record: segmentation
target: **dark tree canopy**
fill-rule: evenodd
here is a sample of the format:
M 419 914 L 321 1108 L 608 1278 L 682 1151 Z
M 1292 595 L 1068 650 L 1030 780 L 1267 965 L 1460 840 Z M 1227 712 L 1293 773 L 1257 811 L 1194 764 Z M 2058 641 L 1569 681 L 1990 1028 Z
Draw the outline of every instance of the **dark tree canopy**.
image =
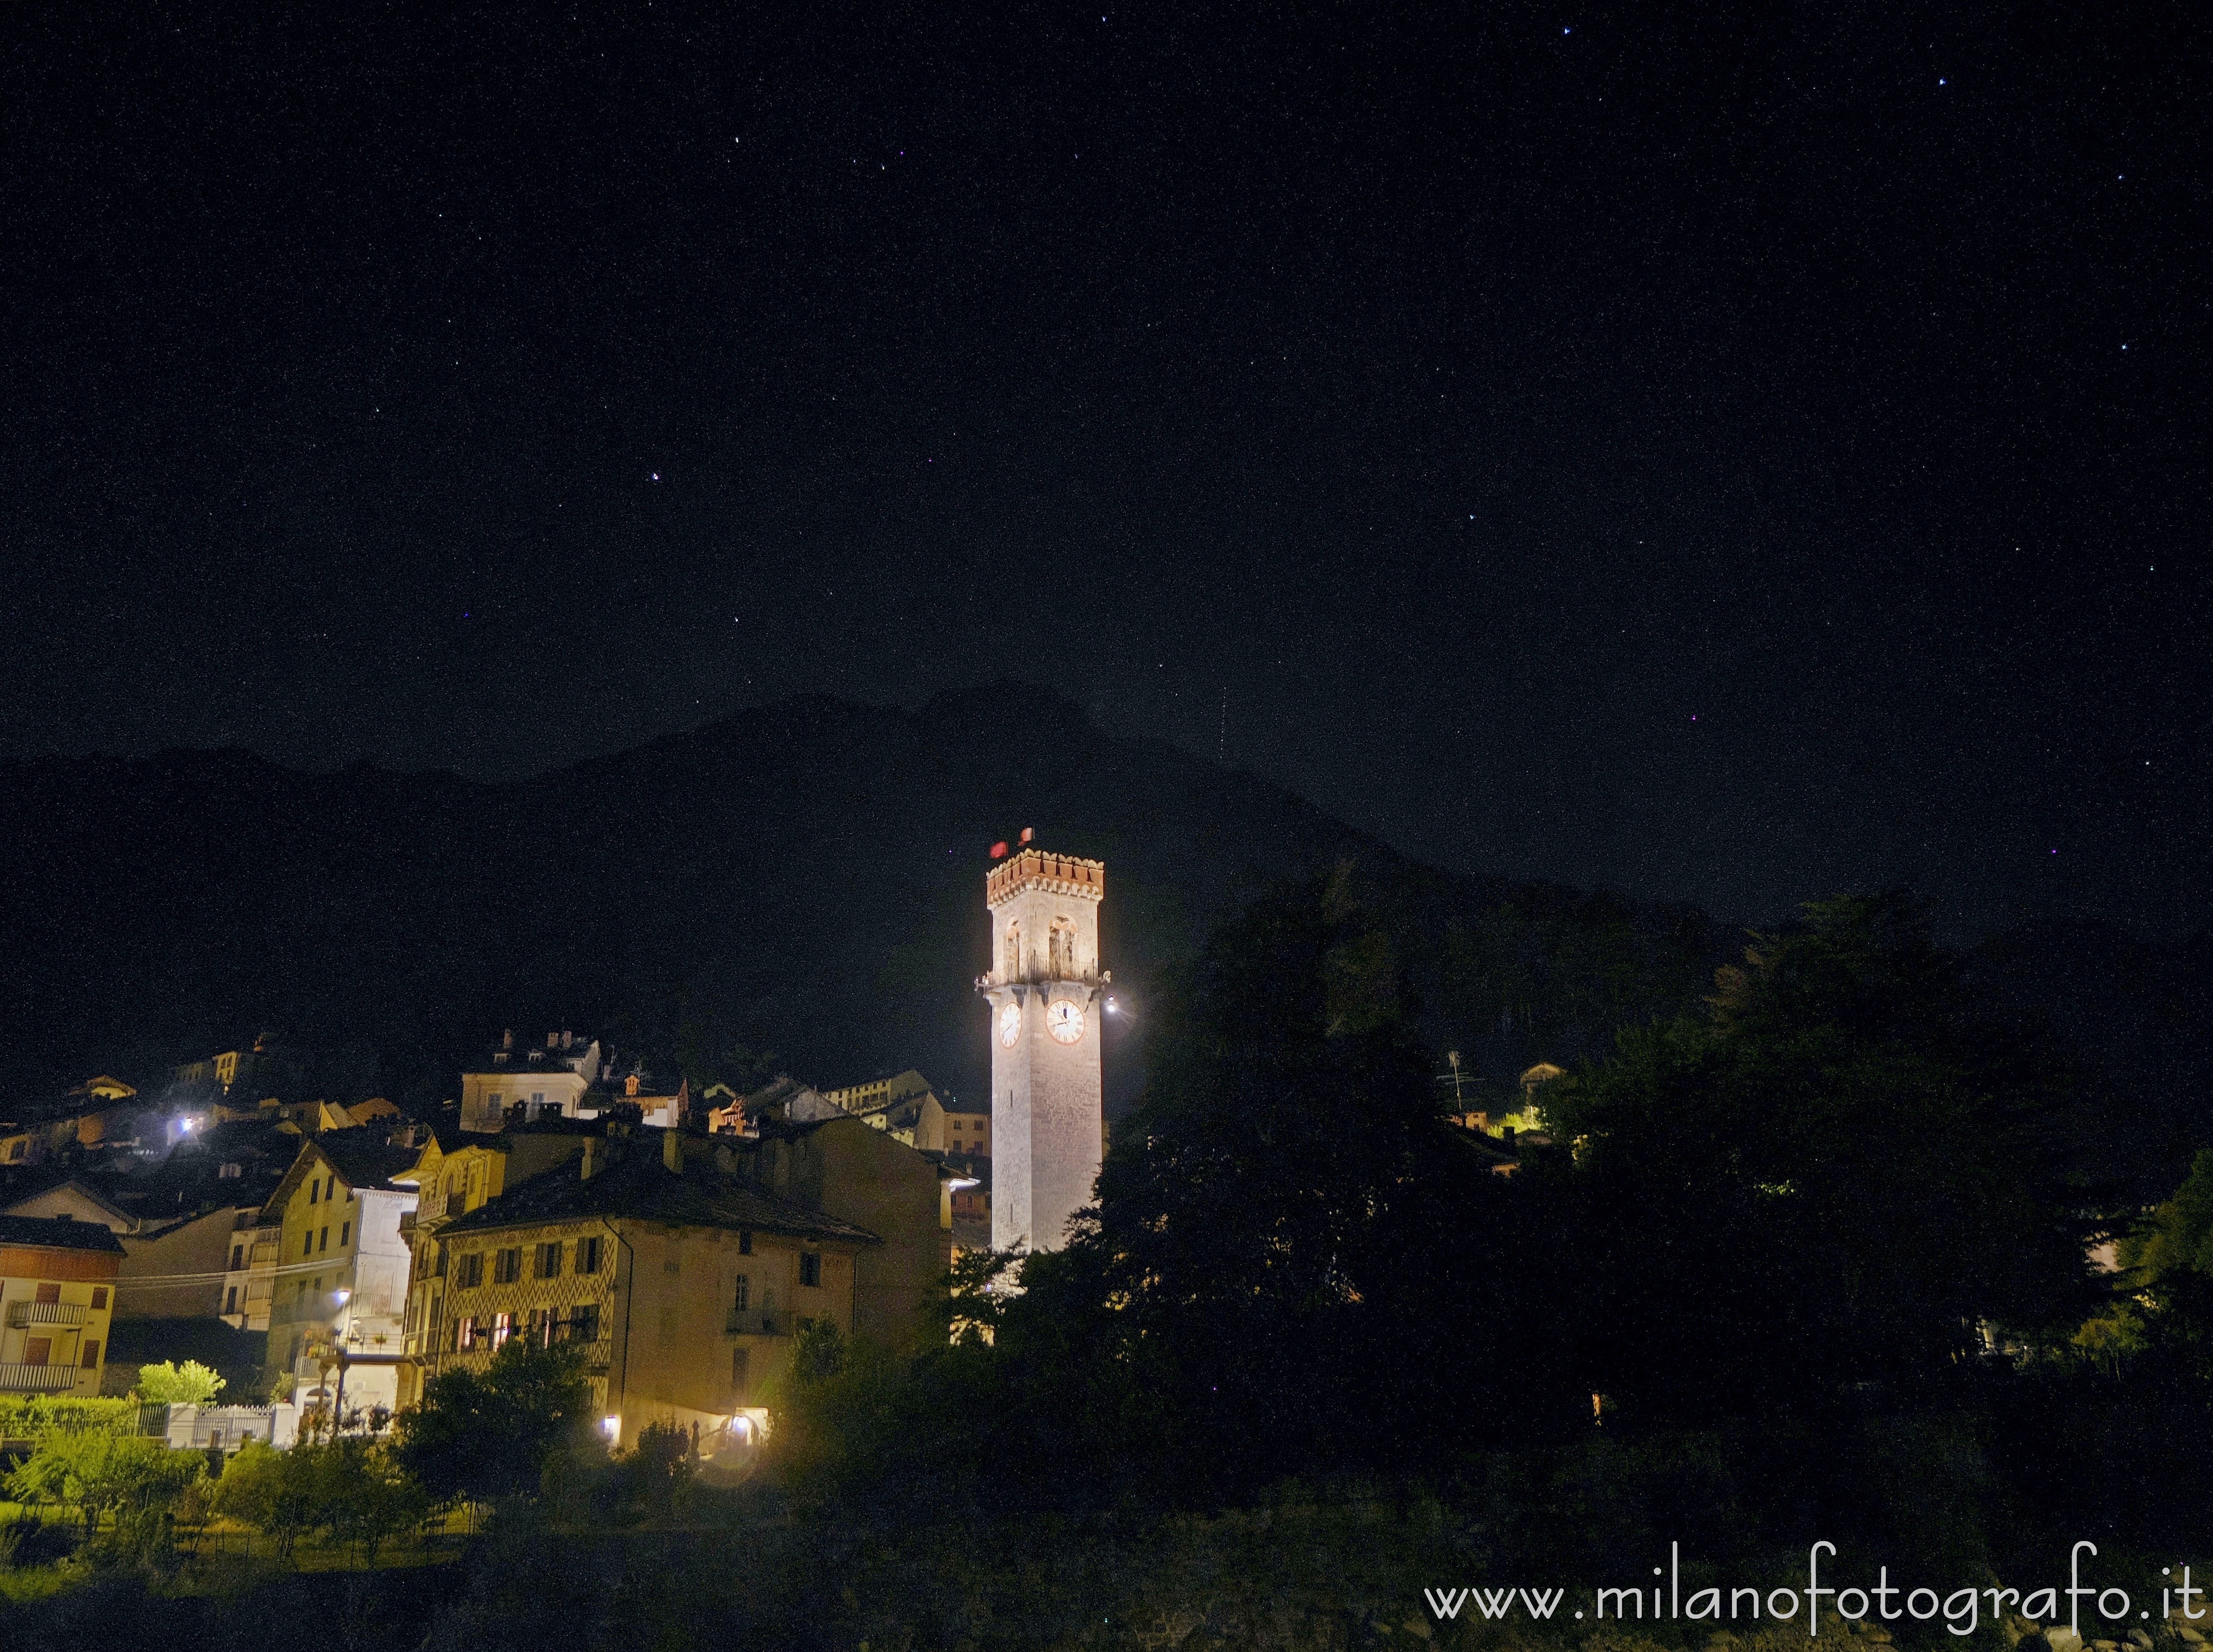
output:
M 462 1497 L 485 1500 L 536 1494 L 549 1454 L 586 1436 L 592 1396 L 577 1349 L 566 1344 L 539 1349 L 519 1338 L 508 1341 L 482 1375 L 462 1368 L 439 1374 L 427 1384 L 422 1404 L 401 1415 L 399 1454 L 402 1464 L 435 1497 L 442 1500 Z
M 1814 902 L 1791 933 L 1755 939 L 1743 967 L 1722 970 L 1710 1014 L 1625 1031 L 1613 1058 L 1584 1068 L 1553 1101 L 1556 1125 L 1573 1146 L 1573 1208 L 1591 1385 L 1687 1411 L 1734 1410 L 1825 1387 L 1928 1372 L 1977 1347 L 1982 1326 L 2044 1335 L 2079 1319 L 2088 1299 L 2087 1192 L 2072 1178 L 2068 1141 L 2058 1128 L 2062 1067 L 2033 1032 L 1997 1020 L 1964 988 L 1955 960 L 1934 944 L 1920 914 L 1902 895 Z

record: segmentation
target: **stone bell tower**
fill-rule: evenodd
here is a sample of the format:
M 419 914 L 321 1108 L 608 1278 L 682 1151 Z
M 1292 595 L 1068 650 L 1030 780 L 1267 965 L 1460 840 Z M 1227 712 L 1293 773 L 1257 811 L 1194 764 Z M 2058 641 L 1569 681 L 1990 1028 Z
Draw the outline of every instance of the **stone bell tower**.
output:
M 992 920 L 992 970 L 976 983 L 991 1008 L 992 1052 L 992 1242 L 995 1248 L 1046 1251 L 1061 1248 L 1069 1216 L 1090 1204 L 1103 1155 L 1103 1086 L 1100 1023 L 1108 973 L 1099 966 L 1098 917 L 1104 887 L 1104 864 L 1024 848 L 987 874 L 986 897 Z

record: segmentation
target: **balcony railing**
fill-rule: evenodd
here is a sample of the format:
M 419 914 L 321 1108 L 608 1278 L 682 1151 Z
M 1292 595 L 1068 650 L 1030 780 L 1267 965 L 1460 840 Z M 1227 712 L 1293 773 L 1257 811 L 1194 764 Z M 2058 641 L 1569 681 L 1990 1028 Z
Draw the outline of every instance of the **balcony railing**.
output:
M 91 1310 L 81 1305 L 18 1301 L 9 1304 L 6 1324 L 13 1329 L 32 1325 L 69 1326 L 82 1326 L 88 1323 Z
M 74 1387 L 77 1375 L 76 1369 L 68 1366 L 0 1363 L 0 1392 L 58 1392 Z

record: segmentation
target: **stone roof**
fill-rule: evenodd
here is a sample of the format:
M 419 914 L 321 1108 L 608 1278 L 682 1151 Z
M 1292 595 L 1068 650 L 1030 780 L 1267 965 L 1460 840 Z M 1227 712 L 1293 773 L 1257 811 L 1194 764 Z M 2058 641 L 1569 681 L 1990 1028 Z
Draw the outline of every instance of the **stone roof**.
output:
M 314 1149 L 332 1165 L 339 1176 L 355 1191 L 414 1191 L 398 1187 L 390 1179 L 398 1173 L 412 1167 L 419 1156 L 419 1149 L 393 1145 L 372 1138 L 366 1130 L 330 1131 L 312 1139 Z
M 36 1247 L 120 1253 L 124 1249 L 119 1241 L 106 1226 L 96 1222 L 68 1219 L 0 1216 L 0 1246 Z
M 710 1163 L 688 1164 L 681 1173 L 667 1168 L 656 1147 L 659 1131 L 649 1131 L 625 1144 L 628 1149 L 587 1179 L 575 1164 L 536 1176 L 452 1222 L 440 1234 L 447 1241 L 468 1233 L 593 1217 L 648 1220 L 672 1226 L 751 1229 L 806 1237 L 880 1244 L 878 1234 L 778 1197 L 740 1177 L 728 1174 Z

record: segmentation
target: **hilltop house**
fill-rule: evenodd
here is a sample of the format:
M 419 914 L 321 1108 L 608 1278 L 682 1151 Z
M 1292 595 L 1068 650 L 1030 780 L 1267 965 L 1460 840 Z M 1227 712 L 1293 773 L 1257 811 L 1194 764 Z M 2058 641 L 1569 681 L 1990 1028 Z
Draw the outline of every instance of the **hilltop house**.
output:
M 518 1049 L 511 1029 L 503 1035 L 502 1044 L 463 1073 L 459 1127 L 468 1132 L 496 1133 L 512 1118 L 535 1119 L 549 1111 L 574 1119 L 583 1107 L 585 1094 L 602 1080 L 604 1063 L 599 1042 L 565 1032 L 550 1034 L 538 1045 Z
M 918 1070 L 910 1069 L 891 1077 L 821 1092 L 822 1100 L 887 1131 L 899 1140 L 925 1151 L 990 1155 L 990 1108 L 963 1105 L 948 1093 L 941 1093 Z

